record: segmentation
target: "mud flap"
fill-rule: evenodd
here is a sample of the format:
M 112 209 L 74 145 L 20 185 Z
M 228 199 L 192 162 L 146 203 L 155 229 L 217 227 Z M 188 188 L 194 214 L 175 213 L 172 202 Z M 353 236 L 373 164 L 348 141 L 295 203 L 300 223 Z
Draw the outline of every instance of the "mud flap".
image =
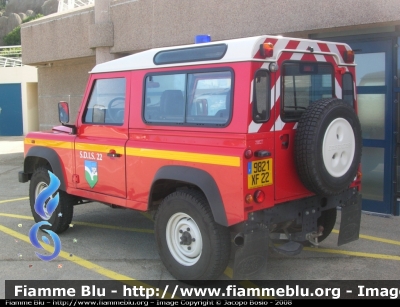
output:
M 269 235 L 268 229 L 264 229 L 260 230 L 256 230 L 253 232 L 249 232 L 244 234 L 244 242 L 243 246 L 239 247 L 235 254 L 233 276 L 234 280 L 258 279 L 259 274 L 263 272 L 266 266 L 267 262 L 269 239 L 268 233 Z
M 341 209 L 341 222 L 338 240 L 338 246 L 354 241 L 359 239 L 360 226 L 361 220 L 361 194 L 357 194 L 345 205 Z

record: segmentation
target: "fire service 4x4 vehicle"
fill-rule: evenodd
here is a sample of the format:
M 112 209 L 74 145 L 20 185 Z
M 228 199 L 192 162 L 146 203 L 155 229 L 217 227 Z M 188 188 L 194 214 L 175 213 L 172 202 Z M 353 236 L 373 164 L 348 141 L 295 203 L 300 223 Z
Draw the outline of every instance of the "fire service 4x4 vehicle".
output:
M 19 174 L 19 182 L 30 182 L 29 193 L 32 212 L 36 222 L 42 221 L 34 209 L 35 199 L 49 184 L 49 170 L 60 179 L 59 204 L 50 219 L 49 229 L 57 233 L 67 230 L 72 219 L 74 205 L 94 201 L 135 210 L 155 212 L 155 237 L 161 260 L 174 277 L 181 280 L 208 280 L 218 278 L 228 265 L 232 240 L 237 245 L 234 260 L 234 278 L 253 278 L 266 266 L 268 249 L 288 255 L 297 255 L 305 244 L 317 245 L 330 234 L 336 221 L 337 207 L 341 207 L 341 221 L 338 245 L 358 240 L 361 215 L 361 130 L 357 112 L 354 54 L 347 44 L 270 36 L 253 37 L 149 50 L 97 65 L 91 72 L 75 124 L 69 124 L 68 103 L 59 102 L 60 121 L 64 124 L 49 131 L 29 133 L 25 139 L 25 157 L 23 169 Z

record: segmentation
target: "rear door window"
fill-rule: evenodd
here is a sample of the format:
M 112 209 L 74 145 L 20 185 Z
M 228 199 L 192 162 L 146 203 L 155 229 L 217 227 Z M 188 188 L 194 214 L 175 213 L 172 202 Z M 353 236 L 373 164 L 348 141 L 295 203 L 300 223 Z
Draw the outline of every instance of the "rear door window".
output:
M 299 119 L 301 115 L 310 104 L 324 98 L 332 98 L 334 95 L 334 72 L 333 67 L 330 63 L 307 62 L 293 62 L 289 61 L 284 63 L 282 68 L 283 72 L 282 79 L 282 93 L 281 116 L 282 120 L 287 122 L 300 120 Z

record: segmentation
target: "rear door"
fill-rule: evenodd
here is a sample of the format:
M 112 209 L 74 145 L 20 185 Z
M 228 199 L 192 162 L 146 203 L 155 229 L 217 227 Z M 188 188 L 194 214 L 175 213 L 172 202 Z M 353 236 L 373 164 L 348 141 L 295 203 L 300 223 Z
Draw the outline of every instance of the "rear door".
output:
M 326 57 L 318 56 L 325 61 L 317 61 L 317 57 L 312 54 L 294 53 L 284 52 L 278 63 L 280 70 L 273 75 L 276 79 L 275 98 L 274 114 L 276 119 L 274 124 L 275 134 L 275 201 L 283 201 L 308 195 L 311 194 L 301 182 L 296 172 L 294 145 L 297 123 L 300 117 L 309 104 L 323 98 L 331 98 L 334 96 L 335 76 L 334 77 L 335 70 L 332 64 L 326 61 Z
M 128 139 L 129 91 L 129 75 L 125 73 L 117 73 L 93 78 L 90 83 L 90 92 L 86 94 L 86 103 L 80 114 L 78 121 L 78 133 L 75 144 L 76 173 L 79 177 L 77 188 L 107 195 L 126 198 L 126 168 L 125 145 Z

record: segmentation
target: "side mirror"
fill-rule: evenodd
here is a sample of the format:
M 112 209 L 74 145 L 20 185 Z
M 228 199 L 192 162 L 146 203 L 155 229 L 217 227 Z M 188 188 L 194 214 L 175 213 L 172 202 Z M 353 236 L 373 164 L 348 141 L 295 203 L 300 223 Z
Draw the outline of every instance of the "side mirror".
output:
M 59 121 L 63 124 L 67 124 L 69 121 L 69 106 L 67 102 L 62 101 L 58 103 L 58 107 Z
M 149 88 L 159 88 L 160 86 L 159 82 L 151 81 L 147 81 L 146 83 L 146 87 Z

